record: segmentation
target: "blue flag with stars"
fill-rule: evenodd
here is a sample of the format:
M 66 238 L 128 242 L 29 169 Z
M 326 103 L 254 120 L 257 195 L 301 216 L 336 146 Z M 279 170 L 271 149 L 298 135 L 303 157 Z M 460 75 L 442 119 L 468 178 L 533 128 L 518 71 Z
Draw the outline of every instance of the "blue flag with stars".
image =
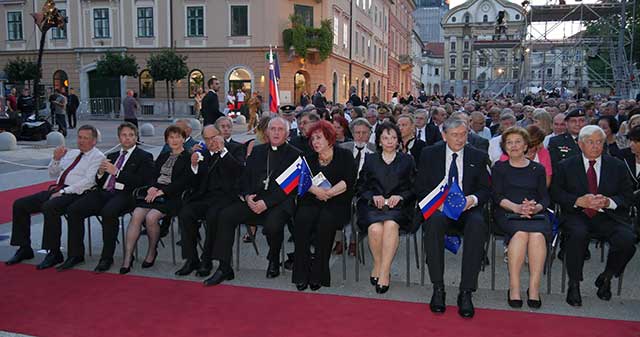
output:
M 312 185 L 312 174 L 308 165 L 305 158 L 303 157 L 300 168 L 300 178 L 298 186 L 298 196 L 301 196 L 305 194 L 309 189 Z
M 443 214 L 449 218 L 454 220 L 458 220 L 464 209 L 466 205 L 466 199 L 461 189 L 458 184 L 457 179 L 454 178 L 452 182 L 449 187 L 449 192 L 443 206 Z

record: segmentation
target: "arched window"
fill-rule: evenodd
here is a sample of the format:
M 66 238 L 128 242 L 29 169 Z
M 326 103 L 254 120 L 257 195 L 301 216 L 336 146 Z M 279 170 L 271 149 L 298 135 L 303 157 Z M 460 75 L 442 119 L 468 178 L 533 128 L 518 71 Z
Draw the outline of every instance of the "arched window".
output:
M 155 88 L 154 81 L 148 69 L 145 69 L 140 72 L 139 77 L 139 86 L 140 98 L 155 98 Z
M 252 76 L 251 72 L 247 69 L 242 67 L 237 67 L 232 70 L 229 74 L 228 83 L 228 89 L 233 91 L 234 95 L 239 91 L 237 90 L 242 90 L 246 96 L 246 100 L 251 97 L 252 87 Z
M 488 21 L 488 15 L 483 15 L 483 23 L 487 23 Z
M 471 22 L 470 21 L 470 16 L 469 14 L 465 14 L 464 18 L 464 22 L 467 23 Z
M 188 96 L 190 98 L 194 98 L 196 94 L 198 89 L 202 89 L 204 92 L 204 75 L 202 71 L 195 69 L 190 72 L 188 77 L 189 81 L 188 91 L 189 89 Z
M 332 100 L 334 104 L 336 104 L 338 100 L 338 88 L 339 84 L 338 83 L 338 78 L 337 73 L 334 72 L 333 75 L 332 95 Z
M 55 89 L 64 90 L 65 93 L 68 93 L 69 82 L 67 73 L 62 70 L 58 70 L 54 72 L 53 79 L 53 88 Z

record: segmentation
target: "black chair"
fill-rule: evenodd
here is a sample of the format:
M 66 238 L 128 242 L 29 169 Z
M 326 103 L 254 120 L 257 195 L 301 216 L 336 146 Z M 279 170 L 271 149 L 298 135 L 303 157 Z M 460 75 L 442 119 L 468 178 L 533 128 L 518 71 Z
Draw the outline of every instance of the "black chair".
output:
M 132 212 L 125 212 L 120 215 L 119 218 L 120 219 L 119 224 L 120 229 L 121 232 L 123 256 L 126 254 L 125 235 L 126 230 L 124 218 L 127 214 L 131 217 Z M 89 256 L 92 256 L 92 242 L 91 225 L 92 227 L 91 217 L 86 217 L 87 230 L 88 246 L 89 252 Z M 94 216 L 98 222 L 102 225 L 103 224 L 102 217 L 98 215 Z M 115 242 L 120 243 L 120 241 L 118 240 Z
M 358 198 L 352 198 L 352 216 L 351 220 L 355 235 L 356 249 L 355 278 L 357 283 L 359 280 L 359 264 L 361 263 L 365 266 L 365 258 L 364 239 L 367 235 L 367 231 L 362 231 L 358 223 L 357 210 Z M 409 231 L 400 230 L 399 236 L 405 238 L 405 243 L 407 251 L 406 254 L 406 267 L 407 275 L 406 286 L 410 287 L 410 282 L 411 247 L 410 240 L 413 236 L 416 265 L 417 269 L 420 269 L 420 265 L 418 253 L 417 232 L 420 226 L 415 225 L 415 220 L 413 228 Z
M 242 225 L 238 225 L 236 231 L 236 252 L 235 256 L 236 260 L 235 267 L 236 271 L 239 271 L 240 265 L 240 248 L 242 243 L 241 236 L 241 229 Z M 285 256 L 285 244 L 286 240 L 283 240 L 281 248 L 281 271 L 284 275 L 286 269 L 284 268 Z M 250 230 L 247 231 L 251 237 L 253 246 L 257 256 L 260 256 L 259 251 L 256 242 L 257 234 L 258 232 L 256 228 L 256 234 L 252 234 Z M 248 230 L 249 225 L 250 224 L 246 224 Z M 261 225 L 255 224 L 256 227 Z M 291 220 L 293 222 L 293 216 Z

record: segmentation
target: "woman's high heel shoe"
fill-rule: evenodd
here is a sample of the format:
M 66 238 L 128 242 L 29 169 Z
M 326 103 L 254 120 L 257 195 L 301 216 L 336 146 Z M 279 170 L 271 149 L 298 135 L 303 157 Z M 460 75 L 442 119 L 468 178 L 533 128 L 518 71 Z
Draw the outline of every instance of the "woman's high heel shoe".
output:
M 371 285 L 376 286 L 378 282 L 379 278 L 377 277 L 370 277 L 370 281 Z
M 143 261 L 141 267 L 144 269 L 152 267 L 155 263 L 156 259 L 158 255 L 157 249 L 154 258 L 151 262 L 147 262 L 146 260 Z
M 539 300 L 534 300 L 529 298 L 529 289 L 527 289 L 527 303 L 529 307 L 535 309 L 539 309 L 541 306 L 541 298 L 539 294 Z
M 389 290 L 390 284 L 388 285 L 381 285 L 377 282 L 376 281 L 375 290 L 376 288 L 376 293 L 380 294 L 384 294 L 385 293 Z M 389 275 L 389 283 L 390 281 L 391 275 Z
M 513 308 L 521 308 L 523 305 L 523 301 L 520 299 L 511 299 L 510 296 L 510 290 L 508 290 L 507 293 L 507 298 L 509 306 Z
M 129 266 L 125 267 L 121 267 L 119 271 L 119 274 L 123 275 L 128 273 L 131 271 L 133 264 L 134 260 L 134 256 L 131 256 L 131 257 L 130 261 Z

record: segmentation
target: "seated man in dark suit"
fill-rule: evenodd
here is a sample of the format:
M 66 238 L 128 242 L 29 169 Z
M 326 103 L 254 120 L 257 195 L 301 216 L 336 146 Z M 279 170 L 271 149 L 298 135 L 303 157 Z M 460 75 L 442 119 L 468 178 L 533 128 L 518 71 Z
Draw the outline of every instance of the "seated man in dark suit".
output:
M 11 245 L 20 247 L 12 258 L 5 263 L 9 266 L 34 257 L 30 238 L 31 214 L 42 212 L 44 217 L 42 248 L 49 251 L 44 260 L 37 265 L 37 269 L 47 269 L 63 262 L 63 256 L 60 250 L 61 224 L 61 216 L 67 212 L 67 207 L 95 186 L 95 176 L 98 169 L 105 157 L 95 146 L 97 142 L 98 132 L 96 128 L 90 125 L 83 125 L 78 130 L 78 150 L 68 150 L 63 145 L 54 150 L 52 160 L 48 166 L 49 176 L 57 179 L 55 184 L 51 186 L 46 190 L 16 200 L 13 205 L 13 219 L 11 239 Z
M 238 159 L 242 158 L 246 158 L 246 148 L 243 144 L 232 139 L 233 127 L 233 121 L 229 116 L 224 116 L 217 119 L 215 124 L 216 128 L 220 133 L 224 140 L 224 145 L 228 148 L 230 152 L 239 151 L 243 151 L 234 153 L 234 157 Z M 245 159 L 242 159 L 243 164 Z M 235 151 L 230 151 L 233 149 Z
M 312 150 L 309 144 L 309 139 L 306 133 L 311 127 L 314 124 L 320 120 L 320 117 L 316 113 L 309 111 L 304 111 L 299 118 L 298 131 L 299 132 L 298 136 L 292 137 L 289 143 L 300 150 L 304 153 L 310 153 Z
M 286 142 L 289 130 L 289 123 L 281 117 L 274 117 L 269 122 L 268 129 L 269 143 L 255 146 L 247 159 L 246 166 L 242 177 L 241 198 L 235 198 L 232 204 L 220 212 L 220 221 L 213 246 L 213 258 L 220 262 L 218 269 L 211 278 L 204 281 L 205 285 L 216 285 L 226 280 L 230 280 L 234 278 L 231 262 L 235 228 L 241 223 L 254 224 L 263 224 L 266 237 L 269 245 L 267 278 L 274 278 L 279 275 L 280 257 L 280 252 L 284 236 L 284 227 L 295 211 L 294 192 L 287 195 L 275 180 L 301 155 L 301 151 Z
M 585 112 L 580 108 L 571 111 L 566 115 L 565 119 L 567 126 L 567 131 L 560 135 L 553 137 L 549 140 L 548 148 L 552 165 L 555 171 L 557 165 L 564 159 L 579 155 L 581 150 L 578 144 L 578 136 L 581 129 L 586 125 L 585 116 Z
M 461 188 L 466 200 L 463 212 L 458 221 L 448 218 L 441 210 L 437 210 L 425 221 L 427 260 L 430 278 L 434 288 L 430 306 L 431 312 L 440 313 L 445 312 L 445 292 L 443 276 L 444 270 L 444 237 L 448 228 L 453 225 L 464 225 L 464 248 L 462 260 L 462 276 L 458 298 L 458 312 L 462 317 L 473 318 L 474 312 L 471 293 L 476 290 L 478 277 L 483 257 L 484 243 L 489 229 L 482 216 L 482 207 L 490 198 L 489 179 L 487 168 L 488 159 L 487 154 L 467 144 L 468 125 L 464 119 L 448 118 L 443 125 L 443 137 L 445 142 L 428 147 L 423 150 L 421 158 L 429 158 L 421 161 L 415 181 L 415 189 L 418 199 L 421 200 L 437 187 L 446 176 L 450 184 L 455 181 Z
M 136 146 L 138 138 L 138 130 L 134 124 L 126 122 L 120 125 L 117 131 L 120 144 L 120 150 L 107 155 L 107 159 L 102 162 L 95 178 L 97 189 L 91 191 L 75 202 L 68 208 L 69 222 L 68 220 L 69 234 L 68 242 L 70 259 L 61 266 L 62 269 L 70 269 L 84 260 L 84 219 L 98 214 L 102 217 L 103 237 L 104 244 L 100 260 L 95 269 L 96 272 L 108 271 L 112 264 L 119 227 L 119 216 L 133 210 L 135 206 L 135 200 L 132 193 L 136 188 L 151 184 L 148 173 L 152 171 L 154 164 L 152 155 Z
M 242 144 L 232 143 L 225 143 L 220 131 L 213 125 L 207 125 L 203 130 L 202 135 L 207 148 L 191 154 L 191 171 L 195 177 L 192 181 L 195 192 L 184 205 L 179 214 L 179 219 L 182 230 L 182 255 L 186 261 L 182 268 L 175 273 L 179 276 L 185 276 L 197 269 L 196 275 L 202 277 L 208 276 L 212 268 L 211 256 L 212 246 L 215 241 L 220 212 L 224 208 L 230 205 L 239 193 L 238 188 L 239 179 L 244 166 L 244 152 Z M 207 226 L 206 237 L 201 261 L 197 255 L 197 242 L 199 223 L 201 219 L 206 219 Z
M 567 237 L 564 249 L 569 283 L 566 301 L 573 306 L 582 306 L 580 283 L 583 279 L 583 269 L 585 251 L 592 234 L 609 242 L 610 247 L 605 270 L 596 278 L 597 296 L 603 300 L 609 300 L 612 294 L 610 289 L 611 279 L 615 276 L 620 276 L 635 253 L 635 237 L 628 218 L 628 211 L 633 199 L 632 185 L 623 162 L 616 158 L 603 154 L 603 145 L 606 141 L 604 131 L 597 126 L 591 125 L 583 128 L 579 133 L 578 144 L 582 154 L 570 157 L 557 164 L 558 169 L 554 173 L 551 189 L 552 198 L 563 208 L 563 225 Z
M 175 125 L 179 127 L 184 130 L 187 137 L 184 142 L 183 147 L 185 151 L 191 152 L 194 145 L 198 144 L 191 136 L 193 129 L 188 119 L 180 119 L 175 122 Z M 165 144 L 162 149 L 160 153 L 170 152 L 171 150 L 168 144 Z

